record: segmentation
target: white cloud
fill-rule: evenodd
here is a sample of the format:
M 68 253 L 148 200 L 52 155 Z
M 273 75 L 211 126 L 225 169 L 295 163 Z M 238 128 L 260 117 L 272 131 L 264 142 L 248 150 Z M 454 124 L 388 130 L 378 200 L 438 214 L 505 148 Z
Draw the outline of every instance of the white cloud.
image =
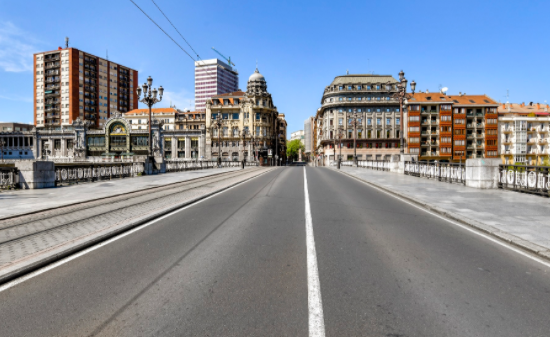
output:
M 16 95 L 8 96 L 4 95 L 0 95 L 0 99 L 3 99 L 15 101 L 29 102 L 33 102 L 33 101 L 32 97 L 22 96 Z
M 164 91 L 163 99 L 162 101 L 164 106 L 175 105 L 178 109 L 182 109 L 189 108 L 194 111 L 194 95 L 185 89 L 182 89 L 176 92 L 170 91 Z
M 14 25 L 10 22 L 0 22 L 0 68 L 7 72 L 16 72 L 33 71 L 33 53 L 38 52 L 38 41 Z

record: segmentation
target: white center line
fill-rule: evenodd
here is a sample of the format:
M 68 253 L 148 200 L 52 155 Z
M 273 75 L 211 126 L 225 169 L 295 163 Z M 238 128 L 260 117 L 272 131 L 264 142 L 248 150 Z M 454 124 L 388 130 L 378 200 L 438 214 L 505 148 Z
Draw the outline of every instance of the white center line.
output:
M 321 293 L 319 276 L 317 263 L 317 259 L 312 222 L 311 212 L 309 200 L 308 188 L 306 170 L 304 166 L 304 182 L 305 204 L 306 243 L 307 257 L 308 294 L 309 326 L 309 337 L 325 337 L 325 330 L 323 312 Z

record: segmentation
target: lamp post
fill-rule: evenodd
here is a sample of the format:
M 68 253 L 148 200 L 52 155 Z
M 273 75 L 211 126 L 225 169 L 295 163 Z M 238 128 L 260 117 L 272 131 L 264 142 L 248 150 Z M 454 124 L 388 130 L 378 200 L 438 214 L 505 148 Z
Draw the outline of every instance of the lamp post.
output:
M 339 140 L 339 156 L 337 164 L 337 168 L 340 169 L 341 161 L 341 150 L 342 146 L 341 139 L 342 139 L 344 135 L 344 131 L 342 127 L 340 127 L 336 130 L 338 130 L 337 135 L 336 135 Z
M 391 95 L 391 97 L 399 100 L 400 118 L 400 154 L 403 155 L 404 153 L 404 129 L 403 131 L 404 120 L 403 105 L 405 100 L 412 98 L 415 92 L 416 82 L 413 80 L 410 84 L 412 95 L 406 92 L 406 89 L 408 81 L 404 76 L 405 75 L 403 71 L 399 71 L 399 76 L 400 82 L 395 85 L 397 92 Z M 386 85 L 387 92 L 390 92 L 392 88 L 392 85 L 389 81 Z
M 3 139 L 4 138 L 0 139 L 0 150 L 2 162 L 4 162 L 3 154 L 4 152 L 4 148 L 6 144 L 5 140 Z
M 162 100 L 162 98 L 164 89 L 161 85 L 158 89 L 152 88 L 153 80 L 151 76 L 149 76 L 146 83 L 143 84 L 142 87 L 137 87 L 136 92 L 137 90 L 138 101 L 139 101 L 147 105 L 149 110 L 148 134 L 148 138 L 149 146 L 148 153 L 149 161 L 153 157 L 152 136 L 152 106 Z M 142 90 L 144 95 L 141 100 L 141 96 Z
M 358 122 L 358 118 L 357 113 L 355 110 L 352 120 L 351 125 L 353 125 L 354 129 L 354 163 L 357 167 L 357 156 L 356 152 L 357 144 L 356 140 L 357 134 L 357 125 L 361 123 Z
M 243 152 L 242 169 L 246 168 L 245 167 L 245 159 L 246 161 L 245 154 L 245 146 L 247 131 L 246 129 L 243 129 L 241 134 L 242 140 Z
M 218 132 L 218 158 L 217 160 L 219 168 L 221 165 L 221 143 L 220 139 L 222 127 L 223 125 L 223 121 L 221 113 L 218 113 L 216 119 L 212 119 L 212 121 L 211 123 L 213 128 L 215 126 Z

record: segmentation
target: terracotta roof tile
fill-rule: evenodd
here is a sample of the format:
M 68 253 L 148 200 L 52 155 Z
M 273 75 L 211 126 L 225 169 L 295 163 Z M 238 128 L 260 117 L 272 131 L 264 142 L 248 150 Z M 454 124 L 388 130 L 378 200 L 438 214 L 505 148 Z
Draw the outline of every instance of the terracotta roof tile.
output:
M 152 111 L 153 114 L 166 113 L 177 113 L 177 110 L 174 108 L 153 108 Z M 122 114 L 125 115 L 130 115 L 139 114 L 143 113 L 148 114 L 148 109 L 135 109 Z

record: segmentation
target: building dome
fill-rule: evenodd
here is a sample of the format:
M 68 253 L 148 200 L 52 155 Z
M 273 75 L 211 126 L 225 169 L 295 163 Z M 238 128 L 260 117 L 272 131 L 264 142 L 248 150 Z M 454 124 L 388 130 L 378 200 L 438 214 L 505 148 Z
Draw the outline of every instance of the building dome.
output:
M 257 68 L 256 68 L 255 72 L 250 76 L 248 81 L 257 81 L 266 82 L 264 76 L 260 73 L 259 72 Z

